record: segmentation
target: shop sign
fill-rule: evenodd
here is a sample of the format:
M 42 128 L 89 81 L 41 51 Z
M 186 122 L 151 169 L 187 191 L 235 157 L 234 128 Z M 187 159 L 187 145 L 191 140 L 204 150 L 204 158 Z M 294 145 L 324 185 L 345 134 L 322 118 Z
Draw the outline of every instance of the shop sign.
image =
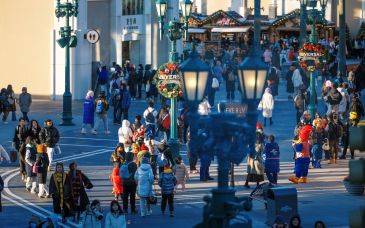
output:
M 126 16 L 122 16 L 121 18 L 123 34 L 134 33 L 141 33 L 141 30 L 143 21 L 142 19 L 142 15 L 130 15 Z

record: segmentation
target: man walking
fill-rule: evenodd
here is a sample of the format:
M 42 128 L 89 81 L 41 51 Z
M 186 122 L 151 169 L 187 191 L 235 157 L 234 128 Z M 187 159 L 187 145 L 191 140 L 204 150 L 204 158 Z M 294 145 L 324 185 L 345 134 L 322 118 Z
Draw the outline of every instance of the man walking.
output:
M 148 108 L 144 111 L 143 116 L 145 120 L 146 126 L 146 133 L 150 133 L 153 136 L 155 136 L 156 132 L 156 122 L 158 113 L 154 108 L 154 103 L 151 99 L 148 104 Z
M 45 121 L 45 126 L 40 132 L 40 137 L 41 143 L 46 145 L 47 149 L 47 153 L 49 161 L 48 171 L 50 171 L 52 165 L 54 152 L 56 145 L 59 141 L 60 135 L 59 137 L 59 133 L 56 127 L 54 127 L 53 122 L 53 121 L 49 119 Z
M 26 87 L 24 87 L 22 88 L 22 92 L 19 96 L 19 100 L 18 101 L 20 108 L 21 111 L 23 115 L 24 120 L 28 122 L 29 122 L 28 113 L 30 111 L 30 107 L 32 103 L 32 99 L 31 94 L 28 93 Z

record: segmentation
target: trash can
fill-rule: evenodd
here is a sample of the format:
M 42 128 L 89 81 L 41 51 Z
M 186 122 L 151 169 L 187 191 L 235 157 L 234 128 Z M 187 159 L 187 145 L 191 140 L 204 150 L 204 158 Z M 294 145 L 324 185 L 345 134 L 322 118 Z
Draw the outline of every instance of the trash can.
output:
M 298 213 L 297 198 L 297 192 L 296 188 L 290 187 L 276 187 L 274 188 L 268 189 L 267 202 L 267 224 L 271 226 L 273 225 L 277 216 L 281 216 L 287 224 L 289 223 L 292 216 L 296 215 Z

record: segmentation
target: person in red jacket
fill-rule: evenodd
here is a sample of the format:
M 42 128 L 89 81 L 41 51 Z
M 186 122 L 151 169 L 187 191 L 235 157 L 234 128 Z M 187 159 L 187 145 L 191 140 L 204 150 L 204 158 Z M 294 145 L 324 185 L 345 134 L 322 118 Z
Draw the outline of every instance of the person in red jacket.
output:
M 110 179 L 113 185 L 113 192 L 115 196 L 115 200 L 119 201 L 118 200 L 118 198 L 122 199 L 123 191 L 123 185 L 121 177 L 119 175 L 119 165 L 117 162 L 114 166 L 114 167 L 110 176 Z

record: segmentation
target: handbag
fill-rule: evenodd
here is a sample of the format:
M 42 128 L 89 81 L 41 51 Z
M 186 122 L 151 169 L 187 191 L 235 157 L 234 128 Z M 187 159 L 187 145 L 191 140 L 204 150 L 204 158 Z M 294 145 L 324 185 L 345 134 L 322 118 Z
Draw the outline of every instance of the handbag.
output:
M 157 198 L 155 193 L 152 189 L 151 194 L 148 198 L 147 200 L 149 204 L 154 205 L 158 204 L 157 203 Z
M 329 151 L 330 150 L 329 141 L 328 139 L 324 139 L 326 140 L 324 144 L 322 145 L 322 149 L 325 151 Z
M 32 172 L 36 174 L 39 173 L 39 166 L 37 162 L 33 165 L 32 170 Z

